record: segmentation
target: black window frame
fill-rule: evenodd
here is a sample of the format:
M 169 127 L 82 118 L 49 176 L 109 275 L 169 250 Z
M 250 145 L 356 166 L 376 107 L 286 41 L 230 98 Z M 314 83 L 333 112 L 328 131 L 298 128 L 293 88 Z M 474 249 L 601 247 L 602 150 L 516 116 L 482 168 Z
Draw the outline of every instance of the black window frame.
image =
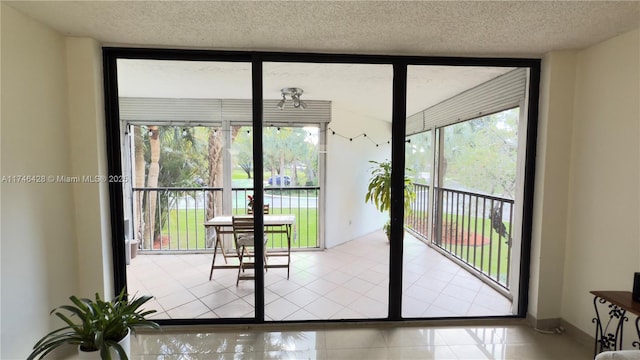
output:
M 522 238 L 519 297 L 517 315 L 503 316 L 499 318 L 526 318 L 528 298 L 534 191 L 535 163 L 537 136 L 539 89 L 541 60 L 532 58 L 431 57 L 427 56 L 332 54 L 284 52 L 229 51 L 140 48 L 103 47 L 104 95 L 108 172 L 110 176 L 122 176 L 118 98 L 117 59 L 244 62 L 252 65 L 253 143 L 255 204 L 259 208 L 263 206 L 262 120 L 263 80 L 262 65 L 266 62 L 365 64 L 381 64 L 393 66 L 393 94 L 391 159 L 395 169 L 404 169 L 405 159 L 406 101 L 407 67 L 413 65 L 515 67 L 529 68 L 528 115 L 525 167 Z M 408 320 L 402 317 L 402 283 L 404 207 L 403 202 L 404 171 L 392 171 L 391 237 L 390 248 L 388 317 L 381 319 L 327 320 L 321 322 L 401 321 Z M 109 191 L 112 243 L 114 290 L 118 294 L 126 285 L 126 265 L 125 250 L 121 240 L 125 238 L 123 191 L 121 183 L 109 183 Z M 258 273 L 255 284 L 255 316 L 251 318 L 195 319 L 177 319 L 157 320 L 163 325 L 226 324 L 251 324 L 276 323 L 280 321 L 264 321 L 264 276 Z M 258 238 L 262 236 L 263 219 L 259 215 L 255 219 Z M 263 245 L 257 242 L 258 252 Z M 257 262 L 262 263 L 262 258 L 256 257 Z M 311 320 L 305 322 L 318 322 Z

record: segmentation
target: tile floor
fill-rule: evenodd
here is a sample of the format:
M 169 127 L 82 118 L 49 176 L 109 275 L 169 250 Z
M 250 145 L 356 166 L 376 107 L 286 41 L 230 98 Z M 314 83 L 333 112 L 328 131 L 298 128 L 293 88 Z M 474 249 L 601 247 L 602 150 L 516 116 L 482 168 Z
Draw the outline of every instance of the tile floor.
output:
M 274 331 L 266 330 L 228 329 L 200 331 L 182 329 L 177 332 L 165 331 L 139 334 L 132 339 L 132 360 L 225 359 L 434 359 L 457 359 L 570 360 L 593 359 L 593 346 L 576 342 L 573 338 L 565 334 L 540 334 L 525 324 L 501 326 L 419 326 L 331 328 Z
M 270 269 L 265 275 L 265 320 L 299 320 L 373 318 L 387 318 L 389 246 L 384 233 L 379 231 L 324 251 L 293 252 L 290 279 L 286 280 L 286 269 Z M 236 287 L 237 269 L 215 269 L 212 281 L 208 279 L 212 254 L 184 254 L 180 255 L 138 255 L 127 268 L 129 292 L 156 296 L 149 307 L 157 310 L 154 319 L 254 317 L 254 281 L 244 280 Z M 434 250 L 407 234 L 405 241 L 405 256 L 403 290 L 403 317 L 441 317 L 503 315 L 512 314 L 510 301 L 487 285 Z M 269 258 L 271 264 L 285 258 Z

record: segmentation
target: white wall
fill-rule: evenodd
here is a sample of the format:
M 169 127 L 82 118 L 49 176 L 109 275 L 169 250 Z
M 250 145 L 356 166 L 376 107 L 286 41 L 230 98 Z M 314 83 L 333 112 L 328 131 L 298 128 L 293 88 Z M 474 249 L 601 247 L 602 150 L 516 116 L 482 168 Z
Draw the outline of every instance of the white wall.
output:
M 562 318 L 590 334 L 595 330 L 591 322 L 594 312 L 590 290 L 632 290 L 633 272 L 640 271 L 640 166 L 640 30 L 630 32 L 579 52 L 576 58 L 576 79 L 574 109 L 574 122 L 571 157 L 570 197 L 568 211 L 568 230 L 562 299 Z
M 559 319 L 563 280 L 564 261 L 567 226 L 567 216 L 571 137 L 573 122 L 573 101 L 575 81 L 575 53 L 566 51 L 547 54 L 542 60 L 537 149 L 536 160 L 536 171 L 531 259 L 531 271 L 528 313 L 537 319 Z
M 1 312 L 2 345 L 0 359 L 24 359 L 36 340 L 61 324 L 48 314 L 53 307 L 69 302 L 69 295 L 92 296 L 96 291 L 108 297 L 113 295 L 108 189 L 106 183 L 65 183 L 47 178 L 44 184 L 11 184 L 4 181 L 1 188 L 2 224 L 1 230 L 2 276 L 2 297 Z M 95 40 L 67 38 L 2 4 L 2 160 L 1 165 L 2 175 L 91 176 L 106 174 L 106 156 L 101 57 L 101 47 Z
M 326 208 L 326 226 L 325 241 L 326 247 L 332 247 L 382 228 L 389 216 L 377 211 L 374 205 L 365 203 L 365 196 L 371 172 L 370 160 L 382 161 L 386 159 L 391 159 L 391 145 L 386 143 L 391 137 L 391 124 L 380 120 L 367 118 L 355 113 L 345 110 L 336 105 L 332 109 L 332 121 L 329 126 L 335 130 L 337 134 L 349 137 L 364 133 L 376 142 L 385 142 L 378 147 L 362 136 L 351 141 L 340 136 L 328 133 L 327 157 Z
M 68 86 L 71 159 L 71 172 L 73 176 L 101 176 L 105 179 L 108 172 L 107 167 L 106 142 L 102 76 L 101 45 L 94 40 L 83 38 L 66 38 L 66 66 L 68 77 Z M 111 235 L 109 211 L 108 182 L 93 183 L 87 182 L 73 184 L 77 245 L 78 253 L 83 255 L 78 258 L 78 293 L 83 296 L 93 296 L 97 291 L 108 298 L 114 296 Z
M 639 31 L 635 30 L 580 51 L 550 53 L 544 57 L 542 65 L 539 129 L 532 242 L 531 286 L 529 296 L 529 314 L 539 320 L 563 319 L 588 334 L 594 334 L 595 326 L 591 320 L 595 315 L 591 290 L 631 290 L 633 273 L 640 270 L 640 44 Z
M 77 290 L 77 254 L 72 186 L 60 183 L 28 184 L 12 184 L 4 182 L 1 186 L 1 258 L 2 280 L 1 329 L 1 359 L 24 359 L 37 339 L 49 331 L 50 321 L 49 311 L 54 306 L 68 301 L 68 296 Z M 1 53 L 2 83 L 1 111 L 2 123 L 1 143 L 2 153 L 1 166 L 2 176 L 25 175 L 65 175 L 70 173 L 71 165 L 70 156 L 65 63 L 65 41 L 63 37 L 1 3 Z

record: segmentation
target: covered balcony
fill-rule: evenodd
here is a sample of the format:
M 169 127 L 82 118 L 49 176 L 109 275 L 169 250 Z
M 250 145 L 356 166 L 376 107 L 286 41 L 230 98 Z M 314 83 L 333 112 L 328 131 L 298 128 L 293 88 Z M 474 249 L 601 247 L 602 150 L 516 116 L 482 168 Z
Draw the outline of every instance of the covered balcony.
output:
M 501 316 L 513 314 L 512 302 L 507 294 L 510 244 L 503 234 L 492 228 L 491 220 L 473 221 L 483 214 L 483 208 L 511 209 L 511 201 L 494 197 L 443 189 L 439 191 L 446 203 L 446 215 L 441 218 L 444 230 L 439 241 L 430 241 L 428 233 L 428 185 L 414 184 L 417 194 L 408 213 L 404 240 L 403 317 L 410 318 Z M 334 247 L 322 250 L 318 241 L 317 189 L 309 186 L 265 190 L 265 202 L 273 214 L 295 214 L 296 222 L 292 250 L 290 276 L 287 280 L 287 269 L 269 269 L 265 274 L 265 319 L 277 321 L 386 318 L 388 309 L 389 241 L 383 231 L 379 230 Z M 137 196 L 148 198 L 154 192 L 167 211 L 167 219 L 163 224 L 160 236 L 143 242 L 127 269 L 127 282 L 131 292 L 154 294 L 155 317 L 159 319 L 217 318 L 242 318 L 254 316 L 254 281 L 240 281 L 236 287 L 237 269 L 214 269 L 211 281 L 209 277 L 213 256 L 212 244 L 203 225 L 206 211 L 205 198 L 221 195 L 222 189 L 184 189 L 136 189 Z M 239 188 L 233 190 L 234 214 L 246 214 L 246 199 L 251 189 Z M 281 234 L 270 234 L 267 245 L 268 253 L 284 250 L 286 241 Z M 227 265 L 237 264 L 237 258 L 228 258 Z M 218 256 L 215 263 L 224 264 L 224 257 Z M 270 263 L 284 260 L 270 257 Z M 231 247 L 226 250 L 231 254 L 237 251 Z
M 126 245 L 126 281 L 129 291 L 152 294 L 159 319 L 261 319 L 262 309 L 255 311 L 256 295 L 264 291 L 264 320 L 274 321 L 354 319 L 385 319 L 401 300 L 403 318 L 507 316 L 518 314 L 522 221 L 524 152 L 526 148 L 527 68 L 412 65 L 407 68 L 406 131 L 400 142 L 390 137 L 398 121 L 392 111 L 394 68 L 388 64 L 329 64 L 267 62 L 263 63 L 263 95 L 260 127 L 256 129 L 250 62 L 167 62 L 148 60 L 118 59 L 119 104 L 124 168 L 135 181 L 123 186 Z M 230 233 L 223 233 L 221 218 L 248 214 L 252 197 L 257 195 L 269 209 L 265 217 L 286 215 L 291 221 L 286 234 L 272 232 L 267 225 L 265 287 L 256 291 L 256 280 L 245 280 L 244 272 L 256 272 L 252 267 L 238 271 L 238 256 L 245 256 Z M 389 161 L 393 144 L 405 144 L 402 171 L 405 177 L 404 219 L 393 218 L 395 226 L 404 224 L 402 240 L 396 227 L 390 241 L 383 229 L 390 216 L 391 183 L 372 185 L 372 164 L 387 164 L 387 181 L 399 169 Z M 374 186 L 384 194 L 385 207 L 365 196 Z M 175 87 L 157 81 L 167 74 L 172 74 Z M 391 259 L 399 247 L 391 241 L 402 241 L 402 256 Z M 449 80 L 464 77 L 464 83 Z M 305 83 L 303 87 L 282 87 Z

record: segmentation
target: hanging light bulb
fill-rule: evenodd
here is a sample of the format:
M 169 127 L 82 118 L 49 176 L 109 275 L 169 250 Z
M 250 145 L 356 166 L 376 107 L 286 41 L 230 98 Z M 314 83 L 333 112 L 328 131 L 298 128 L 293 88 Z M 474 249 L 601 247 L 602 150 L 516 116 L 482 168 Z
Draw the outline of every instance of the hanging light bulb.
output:
M 277 129 L 276 133 L 279 134 L 280 134 L 280 127 L 277 127 Z
M 182 135 L 183 137 L 188 135 L 188 131 L 187 128 L 183 128 Z

